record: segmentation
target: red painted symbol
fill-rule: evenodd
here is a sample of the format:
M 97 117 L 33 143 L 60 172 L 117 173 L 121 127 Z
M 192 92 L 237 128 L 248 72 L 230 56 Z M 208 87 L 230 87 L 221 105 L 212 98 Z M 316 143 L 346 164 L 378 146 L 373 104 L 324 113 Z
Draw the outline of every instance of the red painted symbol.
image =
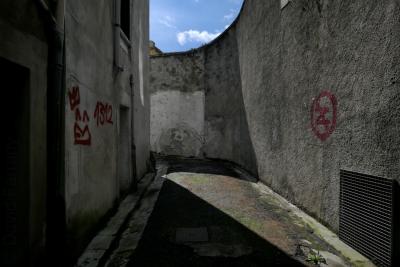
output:
M 75 112 L 75 120 L 78 121 L 88 122 L 90 121 L 89 116 L 86 110 L 85 109 L 83 113 L 83 117 L 82 119 L 81 113 L 78 107 Z
M 79 87 L 75 86 L 76 87 L 72 87 L 69 91 L 68 94 L 70 105 L 71 110 L 74 110 L 80 103 L 80 98 Z
M 74 129 L 74 137 L 75 141 L 74 144 L 77 145 L 83 145 L 90 146 L 91 144 L 91 134 L 88 126 L 86 124 L 82 129 L 77 122 L 75 122 Z
M 327 140 L 331 134 L 332 134 L 336 127 L 337 115 L 337 101 L 335 96 L 331 92 L 327 91 L 323 91 L 313 102 L 311 113 L 311 122 L 312 130 L 317 137 L 322 141 Z
M 68 91 L 68 95 L 70 104 L 71 111 L 75 111 L 74 137 L 74 145 L 80 145 L 91 146 L 91 135 L 90 130 L 88 125 L 89 121 L 89 115 L 85 109 L 82 114 L 79 108 L 80 102 L 80 96 L 79 87 L 75 86 Z M 83 125 L 81 128 L 80 124 Z
M 104 123 L 113 124 L 112 115 L 112 105 L 111 105 L 107 103 L 97 102 L 96 108 L 94 113 L 94 117 L 96 120 L 97 126 L 102 125 L 106 124 Z

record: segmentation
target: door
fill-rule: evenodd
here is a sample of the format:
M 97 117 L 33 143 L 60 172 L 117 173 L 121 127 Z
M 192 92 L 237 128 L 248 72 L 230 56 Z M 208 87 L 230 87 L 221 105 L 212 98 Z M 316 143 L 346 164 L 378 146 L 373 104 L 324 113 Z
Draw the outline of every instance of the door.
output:
M 0 59 L 0 65 L 2 102 L 0 106 L 2 122 L 2 133 L 3 139 L 1 143 L 1 153 L 4 158 L 1 162 L 0 197 L 0 266 L 26 266 L 29 258 L 28 250 L 29 242 L 29 218 L 28 214 L 29 196 L 29 141 L 29 98 L 28 93 L 29 71 L 23 67 L 1 58 Z

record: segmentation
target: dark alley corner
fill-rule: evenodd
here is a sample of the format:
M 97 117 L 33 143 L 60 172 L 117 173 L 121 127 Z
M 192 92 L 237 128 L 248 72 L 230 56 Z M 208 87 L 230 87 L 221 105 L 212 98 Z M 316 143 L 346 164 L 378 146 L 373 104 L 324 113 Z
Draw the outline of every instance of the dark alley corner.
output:
M 1 75 L 3 131 L 0 191 L 0 267 L 231 266 L 379 266 L 398 266 L 400 261 L 400 107 L 400 2 L 396 0 L 217 0 L 0 0 L 0 71 Z M 186 51 L 165 52 L 165 42 L 153 39 L 154 24 L 159 26 L 158 33 Z M 206 28 L 189 24 L 200 21 L 208 23 Z

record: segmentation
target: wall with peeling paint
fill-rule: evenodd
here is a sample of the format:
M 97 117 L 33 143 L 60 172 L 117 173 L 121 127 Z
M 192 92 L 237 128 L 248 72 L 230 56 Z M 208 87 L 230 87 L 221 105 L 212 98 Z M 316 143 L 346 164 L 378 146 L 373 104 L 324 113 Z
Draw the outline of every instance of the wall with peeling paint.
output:
M 203 55 L 204 59 L 204 69 L 201 74 L 204 79 L 203 90 L 205 94 L 204 137 L 203 155 L 228 159 L 238 162 L 250 170 L 256 165 L 260 179 L 282 195 L 334 229 L 338 231 L 339 207 L 339 170 L 343 169 L 400 180 L 400 152 L 399 148 L 400 97 L 399 82 L 400 51 L 398 47 L 400 40 L 399 1 L 387 0 L 380 2 L 369 0 L 347 1 L 301 0 L 289 1 L 282 10 L 280 1 L 263 1 L 246 1 L 239 18 L 232 27 L 210 44 L 188 53 L 166 54 L 151 59 L 152 95 L 160 90 L 159 78 L 163 80 L 162 89 L 164 93 L 170 89 L 186 86 L 192 83 L 181 84 L 179 78 L 158 71 L 158 65 L 173 66 L 176 57 Z M 152 113 L 152 123 L 168 118 L 168 112 L 161 118 Z M 236 154 L 229 150 L 240 144 L 240 152 Z M 235 132 L 243 134 L 231 139 Z M 155 140 L 152 129 L 152 145 Z M 247 163 L 239 155 L 248 158 Z M 180 105 L 172 100 L 171 105 Z M 254 149 L 255 161 L 251 156 Z M 187 114 L 192 111 L 184 108 Z M 162 151 L 153 146 L 156 151 Z
M 131 2 L 131 24 L 130 41 L 121 36 L 117 50 L 120 58 L 118 69 L 114 63 L 114 1 L 66 1 L 66 84 L 65 107 L 65 193 L 68 245 L 75 254 L 85 245 L 92 230 L 99 222 L 135 183 L 135 179 L 141 178 L 148 169 L 149 151 L 149 122 L 150 106 L 148 86 L 148 1 L 136 0 Z

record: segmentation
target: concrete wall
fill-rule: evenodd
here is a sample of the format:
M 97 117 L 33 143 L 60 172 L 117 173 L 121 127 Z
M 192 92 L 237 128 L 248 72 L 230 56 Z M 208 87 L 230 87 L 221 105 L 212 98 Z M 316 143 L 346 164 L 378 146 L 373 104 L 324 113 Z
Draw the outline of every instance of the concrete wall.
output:
M 229 160 L 237 163 L 253 173 L 257 175 L 257 168 L 253 146 L 250 138 L 241 87 L 241 78 L 239 66 L 239 59 L 237 51 L 236 32 L 234 28 L 228 31 L 211 45 L 205 48 L 206 59 L 205 60 L 205 88 L 206 92 L 205 105 L 205 133 L 206 131 L 204 151 L 206 157 Z
M 186 53 L 164 54 L 151 58 L 151 69 L 150 73 L 151 91 L 151 140 L 152 150 L 161 154 L 214 158 L 230 160 L 238 163 L 254 173 L 257 172 L 255 157 L 249 135 L 242 94 L 237 51 L 235 30 L 225 34 L 212 45 Z
M 370 0 L 345 1 L 309 0 L 292 0 L 282 9 L 279 0 L 247 0 L 236 23 L 218 39 L 207 46 L 186 54 L 191 57 L 204 54 L 205 62 L 204 72 L 205 114 L 205 144 L 201 150 L 211 157 L 219 157 L 236 161 L 251 170 L 256 165 L 260 179 L 288 199 L 330 226 L 334 230 L 338 230 L 339 202 L 339 170 L 343 169 L 400 180 L 399 150 L 400 94 L 399 81 L 400 51 L 398 47 L 400 40 L 399 2 L 395 0 L 376 1 Z M 160 71 L 160 64 L 165 69 L 175 67 L 177 58 L 185 57 L 185 52 L 178 55 L 169 54 L 151 59 L 152 93 L 152 125 L 165 123 L 170 118 L 168 110 L 164 109 L 158 94 L 171 95 L 192 82 L 182 84 L 175 74 Z M 167 152 L 155 144 L 163 130 L 152 127 L 152 148 L 159 152 Z M 179 106 L 187 118 L 193 110 L 171 99 L 168 105 Z M 240 144 L 240 152 L 234 153 L 235 144 Z M 256 161 L 249 160 L 253 149 Z
M 107 214 L 116 202 L 135 182 L 132 178 L 143 176 L 146 171 L 149 157 L 149 126 L 148 67 L 148 1 L 131 0 L 131 26 L 130 41 L 120 38 L 117 52 L 120 59 L 118 69 L 114 64 L 114 1 L 67 1 L 66 10 L 66 70 L 65 133 L 65 190 L 68 243 L 78 251 L 84 246 L 91 231 L 101 218 Z
M 148 49 L 149 39 L 149 0 L 134 0 L 132 10 L 132 43 L 131 41 L 133 82 L 132 86 L 134 94 L 134 123 L 133 127 L 134 133 L 134 145 L 136 161 L 136 176 L 141 179 L 148 170 L 150 147 L 150 100 L 149 77 L 149 53 Z
M 252 141 L 256 152 L 260 178 L 290 200 L 304 208 L 334 229 L 338 230 L 339 186 L 339 170 L 344 169 L 399 180 L 399 145 L 400 139 L 398 134 L 400 94 L 399 74 L 400 52 L 397 45 L 400 41 L 398 13 L 400 9 L 399 2 L 392 0 L 380 1 L 312 1 L 299 0 L 290 2 L 282 11 L 278 1 L 247 1 L 238 24 L 238 47 L 243 93 Z M 323 91 L 329 91 L 337 102 L 336 127 L 330 136 L 323 136 L 324 127 L 312 130 L 311 109 L 315 118 L 320 115 L 313 107 Z M 328 97 L 323 97 L 319 104 L 330 109 L 325 117 L 333 123 L 333 105 L 327 101 Z
M 151 84 L 151 143 L 153 151 L 162 152 L 172 155 L 195 156 L 202 156 L 204 141 L 204 104 L 205 100 L 204 81 L 204 53 L 195 53 L 197 54 L 178 55 L 170 57 L 161 57 L 153 58 L 151 62 L 150 80 Z
M 3 225 L 1 230 L 16 231 L 18 236 L 14 236 L 17 240 L 5 240 L 2 235 L 1 243 L 0 264 L 5 266 L 16 261 L 24 266 L 28 266 L 37 261 L 38 257 L 43 254 L 45 243 L 46 215 L 46 99 L 47 77 L 47 61 L 48 49 L 44 23 L 37 6 L 33 1 L 23 0 L 19 1 L 3 0 L 0 4 L 0 58 L 27 71 L 19 74 L 11 73 L 9 69 L 2 73 L 1 79 L 3 94 L 3 107 L 15 102 L 27 100 L 22 106 L 11 108 L 3 112 L 3 123 L 2 127 L 6 145 L 12 131 L 12 127 L 5 122 L 10 121 L 24 124 L 22 129 L 26 145 L 23 149 L 24 156 L 27 160 L 22 167 L 20 164 L 17 168 L 24 172 L 24 176 L 14 182 L 17 187 L 17 195 L 13 196 L 14 192 L 7 187 L 2 187 L 1 200 L 3 206 L 3 194 L 13 197 L 14 204 L 8 202 L 8 207 L 17 217 L 14 223 L 7 214 L 0 214 L 2 223 L 11 223 L 17 229 L 11 230 Z M 2 183 L 6 178 L 6 166 L 2 165 L 1 176 Z M 17 93 L 17 99 L 6 99 L 8 94 Z M 26 91 L 20 91 L 19 84 L 26 82 Z M 12 250 L 6 250 L 16 244 L 17 242 L 19 247 Z M 12 85 L 6 81 L 11 78 L 16 80 Z M 27 251 L 16 251 L 23 247 Z M 22 120 L 20 115 L 27 117 Z

